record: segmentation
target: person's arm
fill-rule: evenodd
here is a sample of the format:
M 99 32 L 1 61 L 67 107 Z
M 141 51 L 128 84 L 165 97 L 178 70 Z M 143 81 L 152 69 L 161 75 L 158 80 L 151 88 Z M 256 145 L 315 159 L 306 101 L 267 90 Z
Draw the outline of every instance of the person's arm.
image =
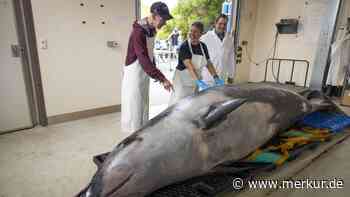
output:
M 173 86 L 170 81 L 166 79 L 166 78 L 160 70 L 156 68 L 156 67 L 153 62 L 149 56 L 147 46 L 147 41 L 145 36 L 141 30 L 134 30 L 132 37 L 133 46 L 135 51 L 135 53 L 144 71 L 152 78 L 157 80 L 161 82 L 164 88 L 168 91 L 169 91 L 173 90 Z
M 214 66 L 211 61 L 208 61 L 207 66 L 207 68 L 209 72 L 214 78 L 219 76 L 217 74 L 217 73 Z
M 212 61 L 208 61 L 207 67 L 210 74 L 211 74 L 215 81 L 215 83 L 217 86 L 221 86 L 225 84 L 225 81 L 218 76 L 214 66 L 211 62 Z
M 134 29 L 131 41 L 133 42 L 133 45 L 137 58 L 143 69 L 150 77 L 157 80 L 161 82 L 163 82 L 167 79 L 165 77 L 158 68 L 154 65 L 149 56 L 147 48 L 147 44 L 146 37 L 140 29 Z
M 204 54 L 207 60 L 207 64 L 206 66 L 209 72 L 214 78 L 218 76 L 215 68 L 213 64 L 210 59 L 210 55 L 209 54 L 208 49 L 205 43 L 202 43 L 202 46 L 205 54 Z

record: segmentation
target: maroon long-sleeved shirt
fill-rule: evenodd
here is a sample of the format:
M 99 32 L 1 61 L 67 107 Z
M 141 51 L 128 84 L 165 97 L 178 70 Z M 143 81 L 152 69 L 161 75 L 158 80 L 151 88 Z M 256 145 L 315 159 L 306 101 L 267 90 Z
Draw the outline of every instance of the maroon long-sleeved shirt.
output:
M 146 36 L 147 32 L 141 25 L 136 22 L 133 25 L 133 29 L 129 39 L 129 41 L 126 59 L 126 66 L 127 66 L 133 63 L 137 60 L 138 60 L 144 71 L 152 78 L 162 82 L 166 79 L 159 69 L 155 66 L 153 62 L 149 56 L 147 48 L 147 43 Z

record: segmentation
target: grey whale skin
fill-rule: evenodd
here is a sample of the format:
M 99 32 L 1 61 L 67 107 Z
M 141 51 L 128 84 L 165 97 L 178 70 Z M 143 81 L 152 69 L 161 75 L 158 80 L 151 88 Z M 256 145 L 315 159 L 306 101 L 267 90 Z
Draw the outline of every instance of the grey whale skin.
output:
M 271 139 L 275 134 L 288 128 L 305 115 L 324 107 L 337 108 L 334 104 L 320 94 L 311 91 L 305 95 L 301 95 L 287 89 L 259 84 L 244 84 L 212 88 L 198 94 L 183 99 L 151 120 L 141 129 L 132 134 L 117 145 L 98 170 L 85 190 L 77 196 L 82 197 L 142 197 L 164 186 L 215 171 L 215 167 L 226 161 L 233 161 L 242 159 Z

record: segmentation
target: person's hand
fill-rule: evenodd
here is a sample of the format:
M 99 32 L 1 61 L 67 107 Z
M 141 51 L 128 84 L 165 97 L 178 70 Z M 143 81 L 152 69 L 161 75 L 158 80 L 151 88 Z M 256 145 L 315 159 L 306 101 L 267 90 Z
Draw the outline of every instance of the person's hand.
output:
M 197 80 L 195 81 L 198 88 L 198 90 L 199 92 L 205 90 L 209 88 L 209 87 L 204 81 L 200 80 Z
M 225 85 L 225 84 L 224 80 L 219 78 L 220 77 L 216 77 L 215 80 L 215 85 L 217 86 L 221 86 Z
M 168 92 L 174 91 L 173 86 L 170 81 L 169 82 L 166 78 L 166 80 L 162 82 L 163 87 L 168 91 L 170 91 Z

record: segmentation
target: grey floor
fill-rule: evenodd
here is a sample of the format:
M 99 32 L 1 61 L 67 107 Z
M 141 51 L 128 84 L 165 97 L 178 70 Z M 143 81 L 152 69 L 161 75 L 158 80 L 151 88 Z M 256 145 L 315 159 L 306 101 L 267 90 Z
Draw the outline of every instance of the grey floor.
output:
M 112 149 L 114 145 L 127 135 L 119 132 L 120 124 L 119 125 L 120 114 L 110 114 L 102 116 L 60 124 L 50 126 L 45 128 L 41 127 L 25 131 L 0 136 L 0 197 L 65 197 L 72 196 L 87 183 L 90 178 L 95 171 L 95 167 L 91 161 L 92 156 Z
M 45 128 L 40 127 L 24 131 L 0 136 L 0 197 L 67 197 L 72 196 L 78 192 L 89 180 L 96 169 L 91 160 L 91 156 L 111 150 L 116 143 L 128 135 L 120 132 L 120 113 L 115 113 L 86 119 L 54 125 Z M 329 178 L 336 177 L 345 180 L 345 188 L 330 192 L 328 191 L 319 191 L 311 195 L 324 196 L 348 196 L 350 192 L 350 140 L 346 140 L 329 151 L 314 162 L 308 167 L 299 173 L 296 177 L 323 178 Z M 290 197 L 299 196 L 310 196 L 310 192 L 293 190 L 289 191 L 278 191 L 269 195 L 276 197 L 281 195 Z

